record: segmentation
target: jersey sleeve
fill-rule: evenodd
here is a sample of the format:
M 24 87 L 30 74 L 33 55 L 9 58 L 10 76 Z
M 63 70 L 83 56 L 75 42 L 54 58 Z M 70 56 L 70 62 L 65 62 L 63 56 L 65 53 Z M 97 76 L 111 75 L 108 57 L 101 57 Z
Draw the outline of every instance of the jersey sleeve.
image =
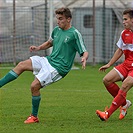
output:
M 49 38 L 50 41 L 52 42 L 54 39 L 55 31 L 56 31 L 58 27 L 55 27 L 52 32 Z
M 78 52 L 80 56 L 82 56 L 84 52 L 88 51 L 87 50 L 86 47 L 84 43 L 84 41 L 81 34 L 78 30 L 75 30 L 75 34 L 76 44 L 76 49 Z
M 121 36 L 116 44 L 121 50 L 122 48 L 122 46 L 123 42 Z
M 122 31 L 119 39 L 117 43 L 116 44 L 121 50 L 123 46 L 123 44 L 122 35 L 123 31 Z

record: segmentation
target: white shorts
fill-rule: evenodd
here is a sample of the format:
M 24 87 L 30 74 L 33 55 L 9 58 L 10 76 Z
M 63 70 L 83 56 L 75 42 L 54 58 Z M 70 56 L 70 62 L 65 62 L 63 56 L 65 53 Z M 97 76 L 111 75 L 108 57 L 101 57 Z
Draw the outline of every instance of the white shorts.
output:
M 46 57 L 35 56 L 31 56 L 33 57 L 30 57 L 31 61 L 32 61 L 33 73 L 35 76 L 40 82 L 42 86 L 43 87 L 48 85 L 61 79 L 62 77 L 55 68 L 52 67 L 48 61 Z

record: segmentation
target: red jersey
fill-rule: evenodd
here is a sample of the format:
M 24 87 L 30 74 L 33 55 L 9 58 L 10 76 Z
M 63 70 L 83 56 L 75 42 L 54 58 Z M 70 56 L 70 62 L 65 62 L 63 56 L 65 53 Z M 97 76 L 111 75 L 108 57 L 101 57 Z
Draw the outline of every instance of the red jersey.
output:
M 125 29 L 125 31 L 124 29 L 121 33 L 121 35 L 118 42 L 117 41 L 117 46 L 121 49 L 123 50 L 125 57 L 125 61 L 123 61 L 129 65 L 133 65 L 132 62 L 133 64 L 133 32 L 130 30 Z

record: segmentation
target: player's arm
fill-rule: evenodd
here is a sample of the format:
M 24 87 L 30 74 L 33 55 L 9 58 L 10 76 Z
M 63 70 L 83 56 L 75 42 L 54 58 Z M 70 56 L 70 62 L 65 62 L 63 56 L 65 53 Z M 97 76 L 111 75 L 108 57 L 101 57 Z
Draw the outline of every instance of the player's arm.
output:
M 39 46 L 30 46 L 29 51 L 30 49 L 30 52 L 34 51 L 45 50 L 51 47 L 52 47 L 52 40 L 49 39 L 49 40 L 45 42 Z
M 108 63 L 108 64 L 105 65 L 99 68 L 99 71 L 104 71 L 111 66 L 121 57 L 123 53 L 122 49 L 118 48 L 111 59 Z
M 121 57 L 123 53 L 122 49 L 118 48 L 109 62 L 108 65 L 111 66 Z
M 82 58 L 81 59 L 82 67 L 84 70 L 86 66 L 86 62 L 87 60 L 89 55 L 87 51 L 85 53 L 84 51 Z

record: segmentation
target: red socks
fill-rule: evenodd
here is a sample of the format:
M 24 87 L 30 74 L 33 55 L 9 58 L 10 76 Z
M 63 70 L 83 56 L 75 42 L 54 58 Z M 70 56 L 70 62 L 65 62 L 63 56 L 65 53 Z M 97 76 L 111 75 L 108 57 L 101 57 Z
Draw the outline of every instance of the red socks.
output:
M 118 93 L 119 89 L 120 90 L 119 86 L 115 83 L 111 83 L 111 84 L 106 87 L 106 88 L 111 95 L 115 98 Z M 122 104 L 123 107 L 126 103 L 125 102 Z
M 110 107 L 107 111 L 109 113 L 108 117 L 110 117 L 111 114 L 123 104 L 125 105 L 126 103 L 126 92 L 122 91 L 124 90 L 119 90 L 118 94 L 117 95 L 114 99 Z
M 118 94 L 119 89 L 120 89 L 118 85 L 114 83 L 109 84 L 111 85 L 106 86 L 106 88 L 110 94 L 114 97 Z

